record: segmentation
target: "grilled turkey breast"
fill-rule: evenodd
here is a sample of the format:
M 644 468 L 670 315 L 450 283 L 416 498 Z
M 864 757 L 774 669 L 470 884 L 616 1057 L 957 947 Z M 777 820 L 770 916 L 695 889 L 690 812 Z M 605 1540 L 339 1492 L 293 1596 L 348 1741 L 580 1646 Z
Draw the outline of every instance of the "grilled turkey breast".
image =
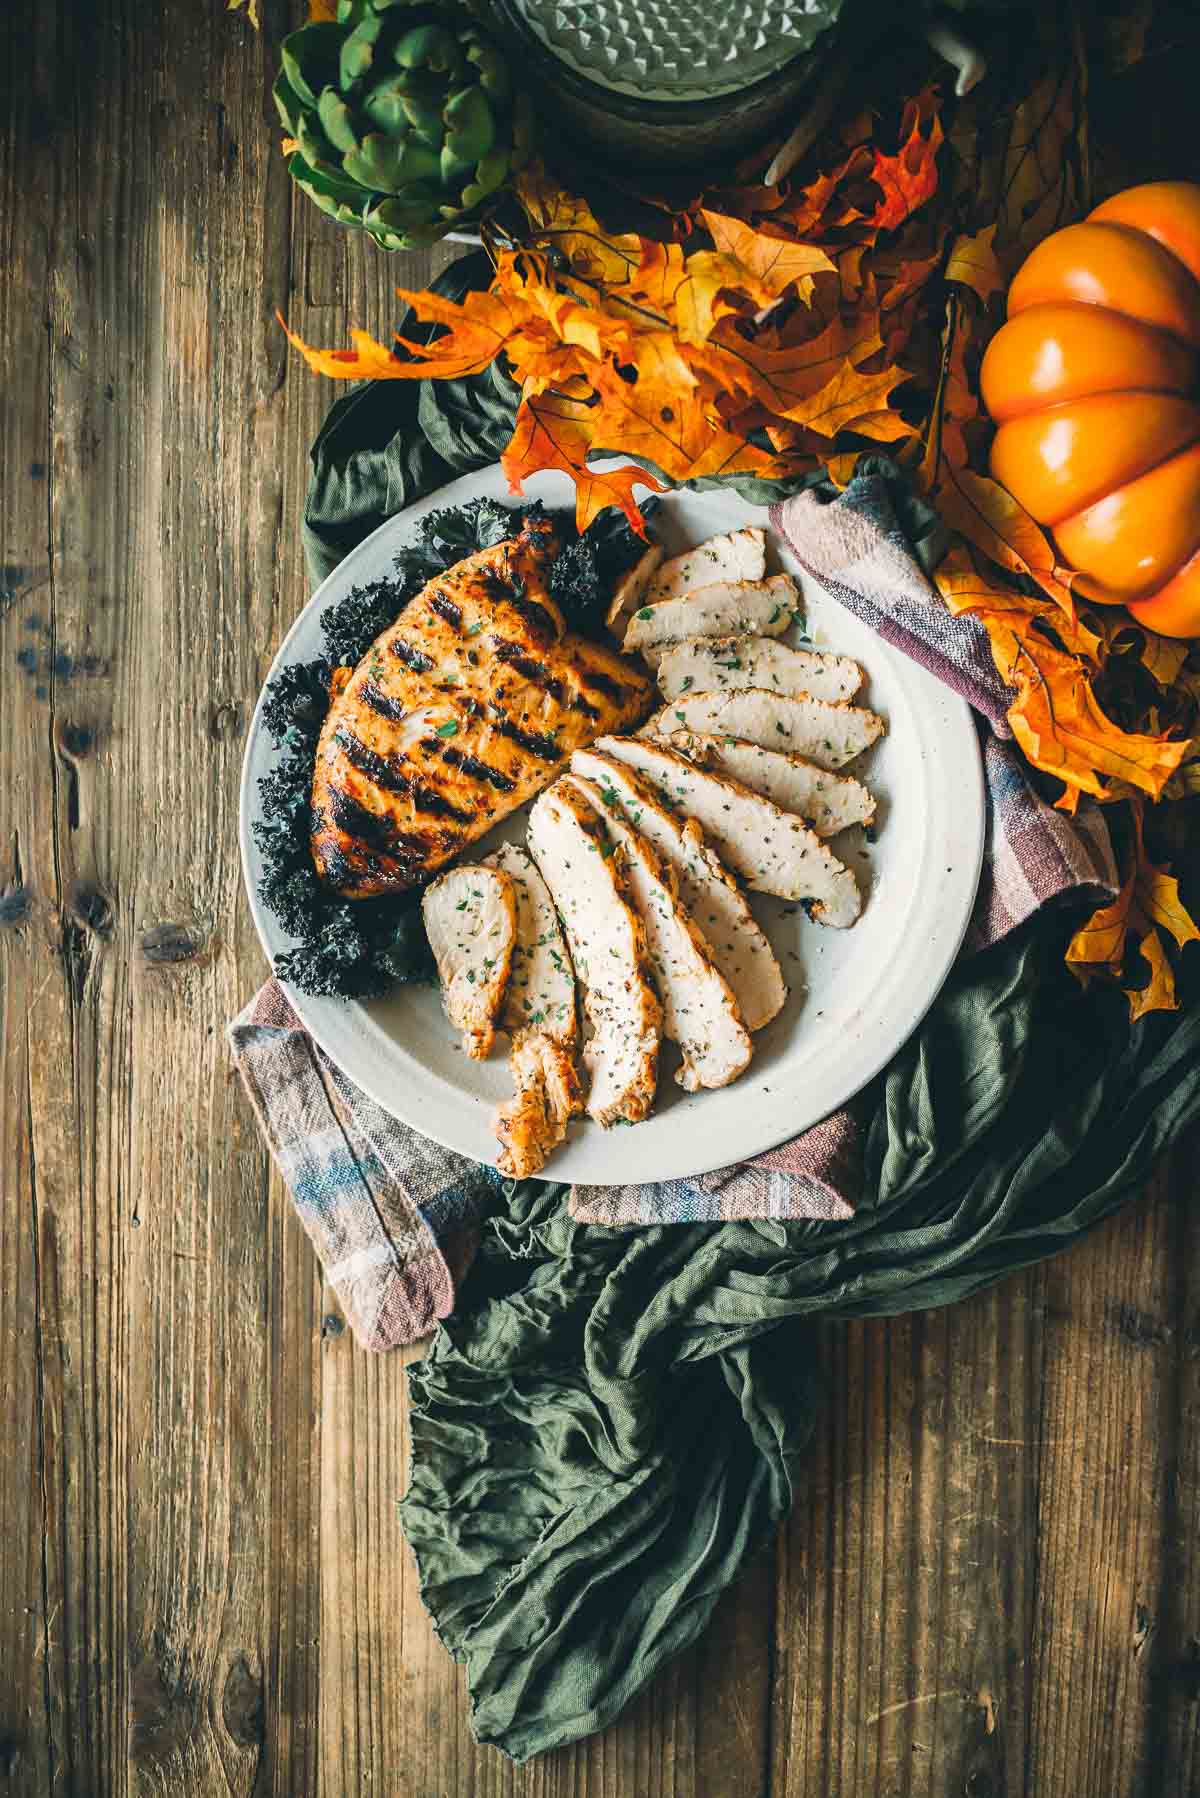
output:
M 789 695 L 806 695 L 833 703 L 851 699 L 862 684 L 862 669 L 850 657 L 789 647 L 769 637 L 750 636 L 691 640 L 669 648 L 658 663 L 656 679 L 665 700 L 690 692 L 762 688 Z
M 661 736 L 666 745 L 697 765 L 722 774 L 773 801 L 777 806 L 804 819 L 819 837 L 830 837 L 855 824 L 870 825 L 876 811 L 875 801 L 867 788 L 854 777 L 830 772 L 800 756 L 783 753 L 734 738 L 679 730 Z
M 600 738 L 596 748 L 646 776 L 667 804 L 683 816 L 694 819 L 726 865 L 752 889 L 786 899 L 811 901 L 810 915 L 825 924 L 841 928 L 854 924 L 861 910 L 861 898 L 853 874 L 799 818 L 729 778 L 701 770 L 656 739 Z
M 583 987 L 585 1009 L 594 1031 L 582 1054 L 591 1080 L 586 1110 L 605 1128 L 622 1119 L 634 1124 L 648 1116 L 655 1095 L 662 1020 L 661 1004 L 652 986 L 644 926 L 631 904 L 625 880 L 601 818 L 577 790 L 558 783 L 538 798 L 530 814 L 528 843 L 563 921 L 575 969 Z
M 633 615 L 624 638 L 624 650 L 641 652 L 651 662 L 659 660 L 672 645 L 694 638 L 746 635 L 780 636 L 792 624 L 792 611 L 800 599 L 795 581 L 783 574 L 758 581 L 717 581 L 689 592 L 686 596 L 643 605 Z
M 665 735 L 680 729 L 741 739 L 763 747 L 804 756 L 826 770 L 837 770 L 869 748 L 885 731 L 884 721 L 872 711 L 845 703 L 829 703 L 806 695 L 786 696 L 761 687 L 719 692 L 690 691 L 675 698 L 649 721 L 645 735 Z
M 595 784 L 608 808 L 616 808 L 653 847 L 670 869 L 683 905 L 702 930 L 715 963 L 732 990 L 743 1022 L 750 1031 L 757 1031 L 779 1013 L 789 993 L 769 940 L 758 924 L 734 880 L 705 841 L 698 824 L 679 819 L 661 803 L 654 787 L 621 762 L 592 748 L 574 753 L 570 768 Z
M 681 901 L 668 867 L 647 840 L 627 822 L 619 806 L 608 805 L 599 786 L 572 772 L 563 781 L 578 788 L 603 819 L 610 837 L 620 851 L 629 894 L 645 928 L 649 958 L 663 1008 L 663 1034 L 681 1048 L 683 1060 L 675 1078 L 686 1091 L 722 1087 L 736 1078 L 749 1063 L 754 1049 L 730 987 L 716 966 L 709 943 Z
M 686 595 L 694 589 L 720 581 L 759 581 L 765 574 L 765 531 L 760 527 L 747 527 L 737 531 L 713 537 L 662 564 L 646 591 L 646 603 L 652 604 Z
M 350 899 L 401 891 L 424 880 L 550 781 L 574 750 L 602 733 L 641 721 L 649 708 L 652 690 L 645 674 L 611 650 L 569 633 L 545 582 L 557 546 L 549 524 L 533 520 L 518 537 L 467 558 L 428 584 L 372 646 L 332 704 L 318 744 L 312 798 L 312 852 L 317 870 L 329 885 Z
M 493 1125 L 500 1144 L 496 1165 L 509 1178 L 525 1178 L 537 1174 L 565 1136 L 570 1119 L 584 1110 L 582 1088 L 572 1047 L 541 1030 L 523 1030 L 514 1042 L 509 1064 L 515 1087 L 514 1097 L 498 1108 Z
M 517 933 L 516 887 L 508 874 L 497 868 L 463 865 L 450 870 L 429 886 L 422 898 L 423 920 L 439 973 L 444 1007 L 450 1022 L 464 1033 L 464 1049 L 472 1059 L 484 1059 L 492 1048 L 496 1021 L 506 991 Z

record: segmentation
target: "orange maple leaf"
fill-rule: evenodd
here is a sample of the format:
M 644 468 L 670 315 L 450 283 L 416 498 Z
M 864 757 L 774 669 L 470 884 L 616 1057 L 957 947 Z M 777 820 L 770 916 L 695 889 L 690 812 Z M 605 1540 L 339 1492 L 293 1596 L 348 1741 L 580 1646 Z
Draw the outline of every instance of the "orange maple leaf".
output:
M 906 105 L 901 127 L 901 144 L 898 152 L 890 156 L 875 149 L 869 177 L 883 194 L 869 222 L 878 229 L 894 229 L 934 195 L 938 184 L 936 156 L 943 141 L 943 133 L 932 90 L 928 90 Z
M 564 395 L 548 393 L 521 399 L 513 437 L 500 457 L 501 465 L 513 492 L 522 494 L 524 477 L 545 468 L 557 468 L 569 474 L 576 484 L 576 520 L 579 531 L 584 531 L 598 513 L 610 504 L 619 506 L 639 534 L 646 536 L 645 522 L 632 492 L 636 485 L 657 492 L 665 490 L 655 478 L 638 467 L 596 468 L 588 465 L 593 443 L 593 408 L 585 402 Z

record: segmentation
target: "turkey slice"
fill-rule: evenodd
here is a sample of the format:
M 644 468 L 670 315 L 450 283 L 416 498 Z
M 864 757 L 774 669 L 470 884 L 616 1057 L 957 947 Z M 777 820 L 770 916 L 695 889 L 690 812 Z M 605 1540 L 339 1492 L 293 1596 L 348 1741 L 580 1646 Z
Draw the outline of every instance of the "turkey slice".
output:
M 664 1035 L 678 1044 L 684 1057 L 676 1078 L 686 1091 L 726 1086 L 746 1068 L 754 1052 L 750 1036 L 741 1020 L 731 988 L 716 967 L 706 939 L 677 896 L 668 868 L 648 841 L 627 822 L 618 806 L 608 805 L 601 788 L 579 774 L 565 776 L 602 818 L 620 856 L 629 893 L 645 927 L 648 953 L 662 1005 Z
M 802 820 L 733 780 L 700 769 L 655 739 L 602 736 L 595 746 L 646 776 L 678 814 L 696 820 L 720 858 L 754 890 L 808 903 L 809 914 L 823 923 L 841 928 L 854 924 L 861 911 L 861 899 L 854 876 Z
M 642 604 L 648 585 L 663 561 L 663 552 L 660 546 L 652 545 L 641 555 L 636 563 L 618 581 L 614 589 L 606 615 L 606 624 L 617 635 L 622 634 L 618 629 L 622 615 Z
M 574 752 L 570 769 L 596 784 L 609 811 L 618 809 L 669 867 L 685 910 L 701 927 L 716 966 L 730 986 L 745 1026 L 752 1031 L 759 1030 L 780 1011 L 789 992 L 771 945 L 730 876 L 706 842 L 698 826 L 681 820 L 661 804 L 653 787 L 620 761 L 591 749 Z
M 693 589 L 720 581 L 759 581 L 765 573 L 765 531 L 760 527 L 747 527 L 737 531 L 712 537 L 694 548 L 663 563 L 646 591 L 646 603 L 655 603 L 689 594 Z
M 517 936 L 499 1023 L 513 1034 L 522 1029 L 539 1029 L 565 1043 L 573 1042 L 578 1034 L 574 971 L 550 893 L 536 866 L 524 849 L 507 843 L 485 860 L 485 865 L 498 867 L 512 879 L 516 897 Z
M 697 765 L 726 776 L 773 801 L 776 805 L 803 818 L 819 836 L 830 837 L 852 825 L 870 825 L 876 809 L 874 798 L 863 783 L 851 776 L 829 772 L 803 757 L 764 748 L 736 738 L 679 730 L 660 734 L 666 745 Z
M 565 1135 L 571 1117 L 584 1111 L 582 1089 L 572 1047 L 542 1030 L 524 1030 L 516 1037 L 509 1060 L 515 1089 L 514 1097 L 496 1111 L 493 1128 L 501 1144 L 496 1165 L 509 1178 L 526 1178 L 538 1173 Z
M 799 594 L 795 583 L 788 575 L 778 575 L 762 581 L 718 582 L 697 588 L 683 597 L 641 606 L 632 616 L 623 644 L 626 653 L 636 651 L 657 658 L 670 645 L 693 638 L 754 634 L 777 636 L 788 630 Z
M 702 692 L 682 694 L 658 712 L 644 729 L 654 736 L 681 729 L 740 739 L 765 747 L 802 755 L 828 770 L 838 769 L 869 748 L 885 731 L 884 721 L 872 711 L 847 704 L 834 704 L 805 696 L 783 696 L 760 687 L 726 692 Z
M 583 1061 L 590 1074 L 588 1113 L 606 1128 L 620 1119 L 638 1123 L 648 1114 L 654 1099 L 661 1034 L 662 1008 L 652 985 L 644 928 L 631 903 L 615 851 L 601 818 L 578 791 L 560 782 L 541 793 L 530 814 L 527 842 L 562 919 L 575 969 L 583 988 L 584 1008 L 595 1032 L 583 1049 Z
M 444 1008 L 451 1023 L 464 1033 L 464 1050 L 473 1059 L 485 1058 L 493 1045 L 496 1023 L 509 975 L 517 931 L 515 889 L 508 874 L 492 867 L 468 865 L 456 867 L 431 883 L 422 898 L 422 915 L 441 983 Z
M 862 669 L 849 657 L 793 648 L 764 636 L 695 639 L 666 649 L 657 666 L 656 679 L 665 699 L 670 699 L 690 691 L 716 691 L 759 687 L 790 695 L 806 695 L 835 703 L 850 699 L 862 684 Z

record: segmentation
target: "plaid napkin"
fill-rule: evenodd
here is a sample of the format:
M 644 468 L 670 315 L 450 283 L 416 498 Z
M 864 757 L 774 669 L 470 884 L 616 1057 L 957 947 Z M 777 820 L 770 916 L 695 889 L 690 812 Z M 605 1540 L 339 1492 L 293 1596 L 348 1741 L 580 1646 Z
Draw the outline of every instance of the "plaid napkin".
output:
M 269 981 L 230 1028 L 233 1055 L 294 1203 L 353 1330 L 364 1346 L 380 1350 L 419 1338 L 452 1309 L 455 1288 L 473 1255 L 478 1215 L 499 1184 L 497 1173 L 438 1146 L 385 1113 L 333 1067 L 304 1031 L 278 982 Z M 1098 904 L 1114 897 L 1119 881 L 1100 808 L 1084 799 L 1074 819 L 1052 809 L 1032 788 L 1004 724 L 1008 693 L 996 674 L 986 636 L 972 619 L 951 617 L 918 565 L 897 517 L 887 473 L 857 475 L 844 494 L 830 501 L 811 489 L 772 509 L 772 521 L 808 571 L 853 612 L 965 696 L 979 714 L 988 802 L 988 824 L 983 877 L 964 953 L 986 947 L 1059 896 L 1074 893 Z M 577 1220 L 610 1226 L 752 1219 L 835 1219 L 853 1216 L 863 1181 L 863 1134 L 853 1103 L 790 1142 L 751 1160 L 678 1182 L 576 1188 L 569 1203 Z

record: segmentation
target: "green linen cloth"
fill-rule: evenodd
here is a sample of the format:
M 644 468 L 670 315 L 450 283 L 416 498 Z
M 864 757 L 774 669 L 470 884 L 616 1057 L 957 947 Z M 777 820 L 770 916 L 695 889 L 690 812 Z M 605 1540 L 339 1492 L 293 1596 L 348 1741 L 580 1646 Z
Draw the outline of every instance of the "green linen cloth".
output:
M 697 1638 L 723 1591 L 803 1489 L 806 1449 L 820 1400 L 811 1326 L 816 1318 L 890 1314 L 948 1304 L 1058 1250 L 1138 1195 L 1155 1161 L 1200 1114 L 1200 964 L 1184 957 L 1181 1011 L 1130 1022 L 1124 997 L 1107 987 L 1079 988 L 1062 961 L 1071 919 L 1053 910 L 958 967 L 919 1030 L 868 1091 L 868 1196 L 851 1222 L 732 1223 L 612 1230 L 571 1220 L 564 1186 L 534 1180 L 507 1188 L 455 1310 L 411 1375 L 413 1469 L 401 1516 L 420 1569 L 422 1593 L 442 1642 L 467 1668 L 475 1734 L 519 1761 L 607 1725 L 662 1664 Z M 516 392 L 501 373 L 464 382 L 370 383 L 337 402 L 315 446 L 304 543 L 318 579 L 373 527 L 452 477 L 495 460 L 510 431 Z M 439 290 L 457 294 L 480 273 L 468 257 L 441 276 Z

